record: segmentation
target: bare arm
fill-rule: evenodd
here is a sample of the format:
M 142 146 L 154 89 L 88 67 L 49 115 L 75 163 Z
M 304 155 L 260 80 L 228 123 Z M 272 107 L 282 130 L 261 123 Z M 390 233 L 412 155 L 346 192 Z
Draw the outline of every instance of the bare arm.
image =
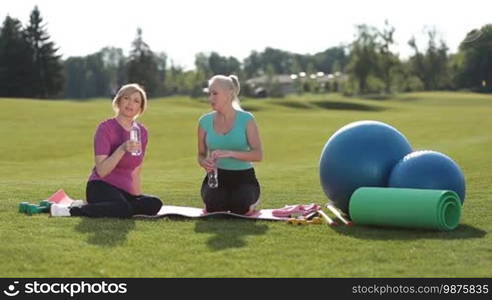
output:
M 96 171 L 100 177 L 104 177 L 111 173 L 126 152 L 131 152 L 137 149 L 140 149 L 140 143 L 133 141 L 128 141 L 123 143 L 110 155 L 95 155 L 95 163 Z
M 208 150 L 205 141 L 206 133 L 199 125 L 198 127 L 198 155 L 197 159 L 200 166 L 204 168 L 207 172 L 211 171 L 214 167 L 214 165 L 213 161 L 207 158 L 207 154 Z
M 242 151 L 236 151 L 220 150 L 214 151 L 213 156 L 217 158 L 227 157 L 231 157 L 240 160 L 254 162 L 262 161 L 263 157 L 262 146 L 257 125 L 254 120 L 249 120 L 247 127 L 247 135 L 248 143 L 250 147 L 250 151 L 240 152 Z

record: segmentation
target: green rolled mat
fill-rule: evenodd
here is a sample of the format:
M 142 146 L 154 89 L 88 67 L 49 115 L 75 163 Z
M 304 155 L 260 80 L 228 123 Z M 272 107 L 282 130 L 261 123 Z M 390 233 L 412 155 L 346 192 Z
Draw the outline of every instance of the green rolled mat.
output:
M 450 231 L 456 228 L 459 224 L 461 212 L 461 202 L 458 195 L 454 191 L 444 190 L 393 188 L 363 187 L 356 190 L 352 195 L 349 202 L 349 213 L 354 223 L 362 225 L 369 225 L 394 226 L 412 228 L 421 228 L 436 229 L 446 231 Z

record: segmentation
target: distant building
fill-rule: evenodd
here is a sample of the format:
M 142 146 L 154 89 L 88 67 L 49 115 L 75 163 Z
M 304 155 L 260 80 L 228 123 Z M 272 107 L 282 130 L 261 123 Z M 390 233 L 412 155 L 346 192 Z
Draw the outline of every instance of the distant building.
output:
M 298 92 L 299 84 L 303 84 L 311 80 L 316 81 L 319 85 L 319 86 L 324 88 L 327 84 L 330 85 L 334 84 L 335 82 L 339 83 L 347 80 L 348 76 L 339 72 L 332 74 L 324 74 L 322 71 L 308 76 L 306 73 L 302 72 L 301 73 L 288 75 L 289 74 L 283 74 L 270 76 L 264 75 L 246 80 L 246 83 L 256 96 L 267 96 L 268 86 L 274 84 L 278 85 L 278 88 L 282 94 L 289 94 Z

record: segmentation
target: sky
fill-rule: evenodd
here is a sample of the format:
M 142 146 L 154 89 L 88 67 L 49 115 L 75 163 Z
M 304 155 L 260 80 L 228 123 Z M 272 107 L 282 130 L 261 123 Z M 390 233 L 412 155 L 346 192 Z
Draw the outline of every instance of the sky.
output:
M 86 0 L 82 1 L 44 0 L 0 0 L 0 19 L 2 23 L 6 15 L 17 18 L 26 26 L 30 13 L 36 4 L 39 8 L 47 29 L 63 58 L 88 55 L 108 46 L 121 47 L 127 55 L 138 27 L 142 28 L 144 40 L 154 52 L 165 52 L 173 63 L 189 69 L 194 67 L 195 53 L 215 51 L 224 56 L 233 56 L 241 60 L 248 56 L 253 50 L 260 51 L 270 47 L 301 54 L 313 54 L 335 46 L 345 45 L 353 41 L 358 23 L 382 28 L 386 19 L 396 30 L 394 51 L 404 58 L 409 56 L 412 52 L 407 42 L 414 35 L 421 48 L 426 45 L 425 28 L 435 28 L 452 52 L 456 52 L 459 45 L 469 31 L 480 28 L 486 24 L 492 23 L 492 0 L 449 1 L 423 0 L 404 1 L 386 0 L 375 0 L 371 1 L 355 0 L 330 1 L 326 0 L 211 0 L 203 1 L 181 0 L 162 1 L 156 0 Z

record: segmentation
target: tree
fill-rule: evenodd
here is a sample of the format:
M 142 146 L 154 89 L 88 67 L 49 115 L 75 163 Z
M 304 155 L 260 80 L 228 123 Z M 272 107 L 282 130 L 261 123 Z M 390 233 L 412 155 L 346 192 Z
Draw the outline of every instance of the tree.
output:
M 263 51 L 262 57 L 262 66 L 272 66 L 274 74 L 289 74 L 294 61 L 293 56 L 291 53 L 281 50 L 268 47 Z M 266 68 L 265 71 L 266 74 Z
M 0 34 L 0 96 L 7 97 L 30 97 L 32 93 L 31 86 L 32 86 L 31 73 L 32 69 L 31 50 L 28 42 L 22 30 L 22 26 L 19 20 L 7 16 L 4 21 Z
M 224 75 L 237 74 L 241 71 L 241 64 L 236 58 L 232 57 L 228 57 L 222 56 L 215 52 L 208 54 L 202 52 L 195 55 L 195 66 L 197 71 L 203 73 L 206 77 L 210 77 L 214 75 L 220 74 Z
M 161 52 L 154 56 L 156 57 L 155 58 L 157 67 L 157 73 L 158 77 L 157 80 L 157 85 L 156 96 L 164 96 L 167 94 L 166 85 L 165 83 L 167 79 L 166 76 L 167 62 L 168 58 L 166 53 L 162 52 Z
M 184 71 L 183 68 L 174 64 L 173 60 L 171 60 L 169 69 L 166 70 L 166 77 L 167 79 L 165 83 L 165 89 L 169 95 L 170 94 L 174 95 L 177 94 L 182 94 L 182 90 L 183 86 L 181 85 L 182 81 L 181 80 L 183 76 Z
M 60 56 L 55 53 L 59 50 L 55 46 L 53 42 L 49 41 L 50 37 L 47 32 L 42 23 L 43 19 L 37 6 L 36 5 L 31 13 L 29 23 L 25 31 L 28 42 L 31 48 L 33 65 L 34 69 L 32 74 L 33 78 L 32 89 L 33 87 L 33 97 L 40 98 L 45 98 L 57 96 L 61 91 L 63 86 L 62 65 L 60 61 Z
M 414 55 L 409 60 L 412 72 L 416 76 L 423 82 L 425 90 L 433 90 L 446 88 L 450 88 L 450 79 L 448 71 L 449 59 L 447 54 L 448 48 L 445 42 L 441 38 L 439 46 L 437 44 L 437 33 L 435 29 L 431 29 L 426 32 L 428 36 L 428 44 L 425 53 L 421 52 L 414 37 L 409 41 L 409 45 L 414 49 Z
M 119 87 L 126 82 L 119 80 L 120 69 L 125 60 L 121 49 L 115 48 L 104 48 L 97 52 L 83 57 L 69 57 L 64 63 L 66 83 L 64 96 L 71 98 L 111 97 L 113 97 Z
M 245 74 L 246 78 L 251 78 L 259 76 L 263 74 L 262 65 L 260 55 L 257 51 L 252 51 L 250 55 L 244 59 L 243 63 L 243 67 Z
M 368 92 L 368 80 L 370 75 L 378 72 L 378 56 L 376 50 L 378 46 L 377 41 L 377 33 L 376 28 L 365 25 L 358 25 L 357 28 L 358 31 L 356 39 L 351 46 L 350 60 L 348 66 L 349 75 L 350 73 L 358 83 L 358 92 L 363 94 Z
M 86 98 L 86 63 L 84 57 L 70 57 L 64 62 L 65 80 L 64 97 L 77 99 Z
M 389 25 L 388 21 L 385 21 L 385 28 L 377 33 L 382 41 L 378 46 L 380 70 L 380 76 L 384 83 L 385 87 L 385 91 L 387 94 L 391 92 L 392 80 L 392 72 L 399 63 L 398 57 L 391 52 L 390 48 L 394 43 L 393 35 L 395 31 L 394 27 Z
M 100 53 L 102 62 L 106 73 L 109 78 L 109 85 L 106 89 L 107 91 L 105 97 L 108 92 L 112 95 L 116 95 L 118 89 L 128 81 L 126 71 L 127 58 L 125 57 L 121 48 L 109 47 L 105 47 L 99 51 Z
M 306 92 L 314 93 L 315 92 L 319 92 L 319 85 L 316 79 L 316 71 L 314 65 L 311 63 L 305 68 L 307 76 L 304 79 L 303 86 L 303 90 Z
M 266 92 L 269 97 L 278 97 L 276 98 L 284 97 L 284 93 L 279 82 L 275 77 L 275 68 L 273 65 L 270 64 L 265 67 L 265 73 L 267 78 L 265 86 Z
M 240 62 L 236 58 L 232 57 L 228 57 L 222 56 L 215 52 L 212 52 L 209 57 L 209 66 L 211 71 L 214 75 L 221 74 L 225 75 L 236 74 L 240 71 Z
M 143 86 L 149 95 L 154 96 L 154 93 L 157 89 L 158 85 L 158 69 L 155 57 L 148 44 L 143 41 L 141 28 L 137 28 L 137 35 L 135 39 L 132 43 L 132 47 L 128 64 L 128 80 L 131 82 L 137 83 Z
M 85 97 L 88 98 L 100 97 L 101 96 L 107 97 L 111 96 L 110 83 L 110 75 L 104 61 L 103 56 L 103 52 L 96 52 L 96 53 L 89 55 L 85 57 L 85 65 L 86 69 L 85 80 Z
M 337 67 L 342 70 L 345 69 L 348 62 L 348 57 L 345 50 L 345 47 L 339 46 L 341 47 L 333 47 L 329 48 L 324 51 L 314 54 L 312 58 L 312 62 L 314 65 L 316 70 L 321 71 L 327 74 L 333 73 L 341 70 L 336 70 Z
M 249 56 L 245 58 L 244 63 L 245 76 L 249 77 L 253 77 L 262 75 L 273 71 L 274 74 L 287 74 L 291 73 L 292 67 L 294 64 L 295 59 L 292 53 L 277 49 L 267 47 L 263 52 L 259 53 L 255 51 L 251 52 Z
M 460 45 L 458 56 L 457 77 L 456 79 L 457 83 L 460 87 L 472 89 L 477 91 L 492 92 L 492 24 L 484 25 L 481 29 L 470 31 Z
M 348 59 L 344 47 L 333 47 L 313 55 L 307 54 L 298 54 L 285 51 L 278 49 L 268 47 L 262 52 L 252 51 L 250 55 L 244 59 L 243 64 L 244 77 L 249 78 L 265 75 L 269 72 L 275 74 L 298 74 L 301 72 L 305 72 L 312 66 L 313 71 L 317 72 L 321 71 L 327 74 L 334 72 L 334 66 L 337 65 L 343 68 L 347 65 Z
M 203 97 L 204 95 L 203 89 L 206 85 L 207 81 L 206 82 L 207 78 L 202 70 L 193 70 L 185 71 L 183 67 L 175 65 L 171 59 L 170 66 L 166 71 L 166 83 L 165 87 L 168 94 L 188 95 L 192 97 Z

